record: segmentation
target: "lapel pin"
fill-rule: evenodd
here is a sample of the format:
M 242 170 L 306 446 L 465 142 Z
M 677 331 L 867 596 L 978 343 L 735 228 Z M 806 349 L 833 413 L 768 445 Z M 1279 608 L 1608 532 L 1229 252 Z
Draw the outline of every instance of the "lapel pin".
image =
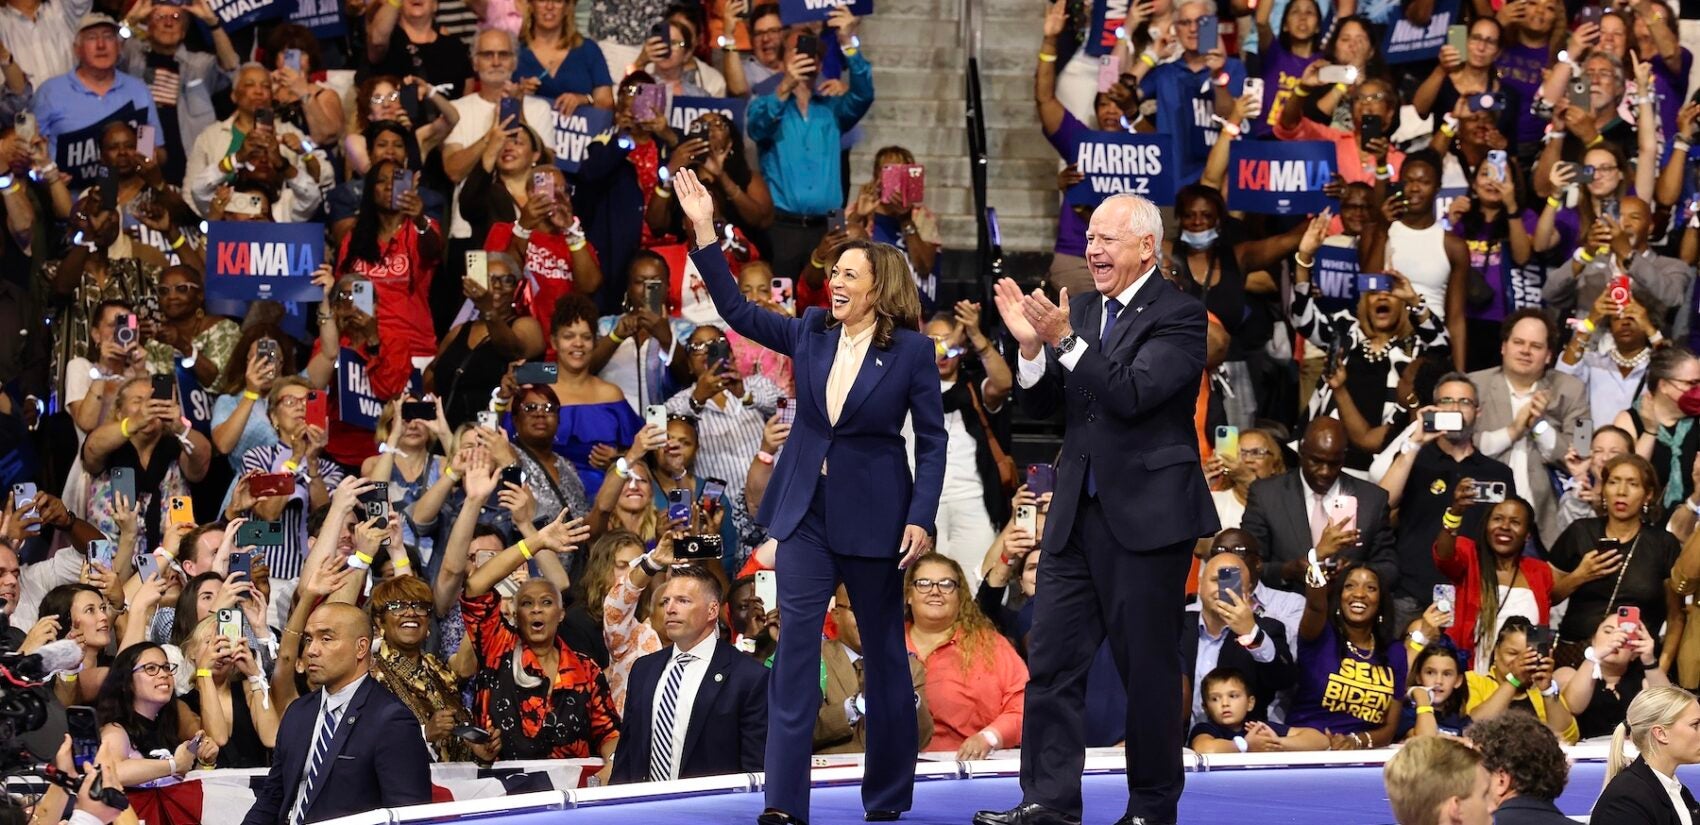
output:
M 714 679 L 718 683 L 723 681 L 724 677 L 722 673 L 716 673 Z
M 878 358 L 876 358 L 876 366 L 883 366 L 883 360 Z

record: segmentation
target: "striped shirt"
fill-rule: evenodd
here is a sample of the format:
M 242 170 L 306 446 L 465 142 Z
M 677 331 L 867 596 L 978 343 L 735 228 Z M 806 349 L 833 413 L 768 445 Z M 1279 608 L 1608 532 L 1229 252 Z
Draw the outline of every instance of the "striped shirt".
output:
M 33 20 L 9 4 L 0 7 L 0 39 L 36 89 L 48 78 L 68 73 L 73 69 L 73 43 L 79 21 L 93 6 L 92 0 L 55 0 L 40 4 Z
M 717 478 L 726 481 L 728 503 L 736 501 L 742 493 L 751 460 L 760 449 L 762 435 L 767 421 L 775 412 L 778 400 L 783 394 L 773 382 L 764 376 L 750 375 L 743 379 L 746 392 L 744 399 L 731 397 L 723 392 L 724 408 L 712 399 L 698 412 L 692 409 L 692 388 L 684 389 L 670 398 L 666 405 L 670 414 L 698 416 L 698 450 L 694 470 L 699 477 Z
M 440 34 L 459 39 L 470 46 L 480 25 L 479 18 L 463 0 L 439 0 L 435 22 Z
M 296 490 L 280 515 L 283 526 L 283 545 L 267 549 L 267 563 L 272 579 L 295 579 L 299 577 L 307 550 L 308 478 L 304 470 L 297 473 Z M 250 448 L 242 457 L 242 472 L 272 473 L 287 472 L 283 464 L 292 456 L 292 450 L 287 445 L 275 443 Z M 324 485 L 329 491 L 335 489 L 345 476 L 339 466 L 321 455 L 317 460 Z

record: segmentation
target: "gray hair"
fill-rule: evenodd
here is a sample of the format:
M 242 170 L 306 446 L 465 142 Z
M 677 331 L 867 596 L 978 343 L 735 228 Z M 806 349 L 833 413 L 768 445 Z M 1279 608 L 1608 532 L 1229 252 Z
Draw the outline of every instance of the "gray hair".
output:
M 1178 19 L 1180 10 L 1192 5 L 1211 5 L 1205 0 L 1178 0 L 1173 5 L 1173 9 L 1174 17 Z
M 484 34 L 493 32 L 500 33 L 505 37 L 510 51 L 514 53 L 516 62 L 520 45 L 517 34 L 502 28 L 492 27 L 486 27 L 478 30 L 469 44 L 469 58 L 476 62 L 476 56 L 479 42 Z
M 1599 50 L 1594 50 L 1583 61 L 1584 65 L 1597 59 L 1607 61 L 1613 70 L 1614 78 L 1620 90 L 1624 85 L 1626 76 L 1622 62 L 1615 55 Z
M 1466 373 L 1454 370 L 1446 373 L 1439 378 L 1433 385 L 1436 389 L 1447 383 L 1461 383 L 1465 384 L 1471 388 L 1472 396 L 1479 397 L 1479 392 L 1473 380 Z
M 490 264 L 499 264 L 505 267 L 508 273 L 517 276 L 523 273 L 522 268 L 517 261 L 514 256 L 506 252 L 489 252 L 487 255 L 487 266 Z
M 1154 247 L 1160 250 L 1164 235 L 1163 221 L 1159 208 L 1149 200 L 1142 196 L 1129 193 L 1118 193 L 1106 198 L 1099 208 L 1115 202 L 1126 202 L 1129 211 L 1128 226 L 1134 233 L 1136 239 L 1141 236 L 1150 235 L 1154 237 Z M 1204 0 L 1190 0 L 1194 2 L 1204 2 Z

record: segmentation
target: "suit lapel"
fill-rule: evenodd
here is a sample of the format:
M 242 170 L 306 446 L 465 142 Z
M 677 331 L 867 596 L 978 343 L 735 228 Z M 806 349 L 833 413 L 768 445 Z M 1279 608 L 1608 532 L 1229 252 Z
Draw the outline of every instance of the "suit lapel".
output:
M 1281 509 L 1288 513 L 1291 523 L 1290 528 L 1299 539 L 1301 544 L 1306 547 L 1310 546 L 1312 538 L 1309 517 L 1310 509 L 1306 498 L 1304 483 L 1299 471 L 1287 473 L 1284 483 L 1290 505 Z
M 1086 294 L 1083 308 L 1081 325 L 1083 329 L 1080 334 L 1093 347 L 1101 349 L 1101 337 L 1103 322 L 1103 300 L 1100 293 L 1093 291 Z
M 303 807 L 303 812 L 310 811 L 317 798 L 328 783 L 329 773 L 334 766 L 336 760 L 351 736 L 365 702 L 369 696 L 376 680 L 368 675 L 351 698 L 338 723 L 333 737 L 320 768 L 320 775 Z M 313 747 L 309 739 L 309 750 Z M 319 722 L 315 718 L 315 726 Z
M 685 735 L 684 745 L 680 752 L 680 771 L 682 776 L 694 746 L 699 740 L 714 702 L 725 682 L 731 655 L 737 655 L 730 645 L 716 642 L 714 653 L 693 701 L 692 710 Z
M 847 397 L 838 422 L 843 423 L 851 418 L 860 406 L 871 394 L 890 369 L 888 362 L 896 358 L 896 351 L 884 351 L 870 344 L 864 355 L 864 360 Z
M 1168 283 L 1154 267 L 1150 273 L 1146 281 L 1135 293 L 1127 306 L 1120 311 L 1115 327 L 1111 331 L 1110 340 L 1103 343 L 1102 351 L 1107 353 L 1113 350 L 1143 318 L 1143 314 L 1159 297 L 1162 289 L 1169 288 Z
M 828 329 L 824 327 L 811 331 L 816 345 L 810 348 L 813 354 L 810 362 L 806 366 L 813 381 L 813 389 L 811 396 L 819 411 L 822 420 L 830 422 L 826 399 L 827 385 L 838 342 L 839 329 Z

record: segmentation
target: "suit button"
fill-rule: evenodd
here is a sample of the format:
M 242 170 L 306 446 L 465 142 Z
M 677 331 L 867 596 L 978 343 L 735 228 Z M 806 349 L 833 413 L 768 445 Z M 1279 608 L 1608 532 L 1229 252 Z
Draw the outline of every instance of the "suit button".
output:
M 1089 423 L 1093 423 L 1096 419 L 1095 413 L 1088 413 L 1085 420 Z
M 1078 455 L 1078 460 L 1085 462 L 1088 456 L 1083 452 Z

